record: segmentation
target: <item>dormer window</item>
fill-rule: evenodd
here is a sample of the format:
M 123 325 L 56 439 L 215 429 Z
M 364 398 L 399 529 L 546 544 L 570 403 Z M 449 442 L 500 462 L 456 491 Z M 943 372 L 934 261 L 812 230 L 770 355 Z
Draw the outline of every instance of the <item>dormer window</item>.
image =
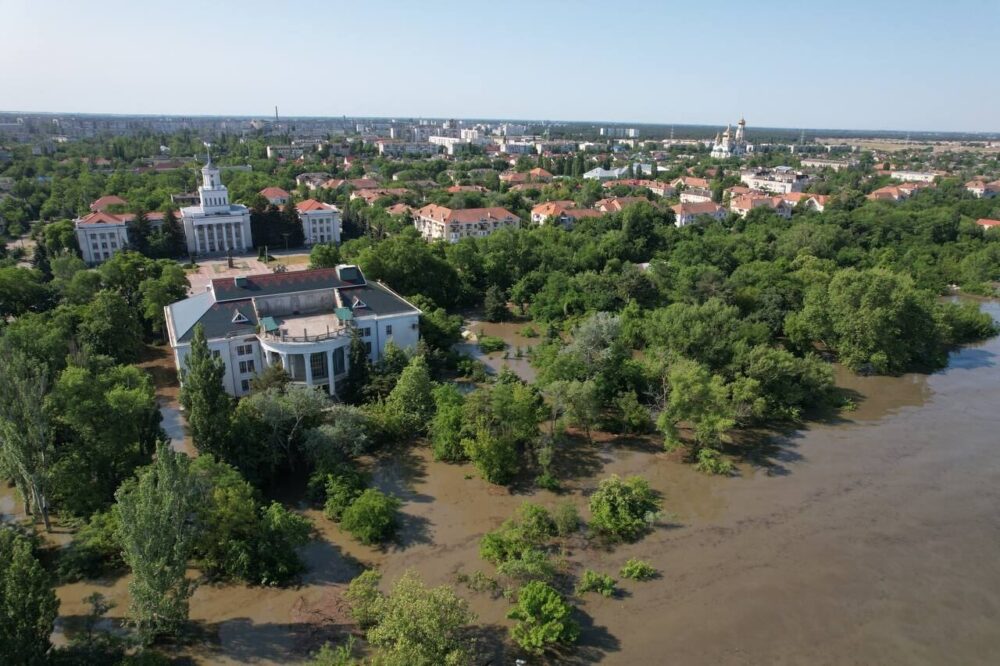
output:
M 352 299 L 352 309 L 364 308 L 368 307 L 365 302 L 358 298 L 355 295 Z
M 236 310 L 232 318 L 232 323 L 237 324 L 243 324 L 248 323 L 249 319 L 238 310 Z

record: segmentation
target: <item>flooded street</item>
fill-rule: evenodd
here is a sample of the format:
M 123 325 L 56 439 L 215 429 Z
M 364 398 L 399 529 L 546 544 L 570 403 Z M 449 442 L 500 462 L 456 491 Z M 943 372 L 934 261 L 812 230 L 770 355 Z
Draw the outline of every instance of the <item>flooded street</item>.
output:
M 186 422 L 182 414 L 179 399 L 179 385 L 172 350 L 167 346 L 146 346 L 143 351 L 142 360 L 137 366 L 149 372 L 153 380 L 162 418 L 161 425 L 170 440 L 172 449 L 194 455 L 195 451 L 190 436 L 186 430 Z
M 466 322 L 466 329 L 474 336 L 471 340 L 454 346 L 456 350 L 484 364 L 491 374 L 498 374 L 503 368 L 508 368 L 526 382 L 533 382 L 537 373 L 529 361 L 528 350 L 542 342 L 541 333 L 538 326 L 533 326 L 539 335 L 535 337 L 524 336 L 522 332 L 530 322 L 490 322 L 476 319 L 472 319 Z M 507 351 L 484 353 L 478 346 L 477 338 L 484 336 L 502 338 L 507 344 Z
M 738 478 L 706 477 L 661 450 L 658 441 L 597 437 L 593 446 L 578 437 L 563 450 L 555 463 L 569 479 L 561 497 L 544 490 L 520 494 L 482 482 L 470 466 L 435 463 L 424 448 L 412 449 L 375 469 L 375 484 L 403 498 L 401 533 L 384 551 L 358 545 L 319 513 L 308 509 L 320 536 L 303 550 L 310 569 L 299 588 L 282 589 L 202 585 L 191 600 L 191 616 L 205 640 L 178 653 L 205 664 L 272 664 L 301 662 L 325 640 L 337 640 L 349 627 L 340 593 L 362 566 L 379 566 L 388 582 L 412 567 L 430 584 L 452 584 L 496 636 L 506 631 L 508 603 L 456 583 L 456 574 L 491 569 L 478 558 L 478 539 L 511 515 L 526 498 L 550 506 L 564 498 L 575 502 L 586 520 L 586 494 L 608 474 L 642 474 L 663 496 L 666 515 L 657 529 L 637 543 L 609 551 L 572 540 L 567 553 L 575 571 L 586 567 L 614 575 L 631 556 L 649 560 L 663 576 L 647 583 L 622 582 L 623 595 L 608 599 L 588 594 L 580 607 L 585 632 L 570 663 L 637 664 L 987 664 L 1000 662 L 1000 514 L 1000 338 L 953 353 L 948 369 L 931 375 L 865 378 L 838 372 L 838 384 L 857 393 L 857 409 L 780 437 L 766 462 L 741 464 Z M 61 586 L 60 632 L 86 611 L 82 598 L 96 589 L 119 604 L 109 614 L 120 618 L 128 604 L 126 578 Z M 10 492 L 0 499 L 4 513 L 17 507 Z M 1000 305 L 991 302 L 984 306 L 1000 319 Z M 496 663 L 512 663 L 513 655 L 504 653 Z

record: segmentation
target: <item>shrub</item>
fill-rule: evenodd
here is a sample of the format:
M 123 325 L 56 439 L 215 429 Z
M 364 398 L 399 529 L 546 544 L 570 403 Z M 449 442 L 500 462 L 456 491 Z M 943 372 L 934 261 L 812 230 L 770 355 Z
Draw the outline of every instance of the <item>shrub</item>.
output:
M 522 533 L 527 540 L 532 543 L 541 543 L 556 534 L 556 526 L 552 517 L 548 510 L 541 506 L 530 502 L 525 502 L 519 507 L 517 518 Z
M 378 589 L 382 574 L 375 570 L 366 570 L 350 581 L 345 597 L 350 606 L 350 615 L 358 624 L 362 628 L 367 628 L 374 625 L 379 619 L 379 606 L 384 597 Z
M 503 351 L 507 348 L 506 342 L 500 337 L 483 335 L 479 337 L 478 344 L 481 351 L 486 354 Z
M 584 572 L 575 589 L 576 595 L 581 595 L 587 592 L 597 592 L 606 597 L 611 597 L 615 591 L 615 580 L 606 574 L 601 574 L 588 568 Z
M 535 478 L 535 484 L 539 487 L 554 492 L 561 490 L 561 485 L 557 478 L 548 472 L 544 472 Z
M 718 451 L 712 448 L 704 447 L 698 451 L 697 458 L 696 469 L 704 473 L 727 476 L 732 474 L 735 468 L 732 462 L 722 457 Z
M 579 637 L 579 625 L 570 617 L 574 608 L 567 603 L 558 592 L 545 582 L 532 580 L 519 590 L 517 605 L 507 614 L 508 618 L 517 620 L 511 631 L 512 639 L 521 647 L 532 654 L 541 655 L 545 650 L 560 644 L 566 645 L 574 643 Z
M 400 500 L 391 495 L 387 495 L 376 489 L 368 488 L 343 512 L 341 523 L 343 528 L 364 544 L 369 545 L 384 542 L 394 535 L 397 525 L 397 512 L 401 504 Z
M 621 577 L 632 580 L 641 581 L 649 580 L 656 577 L 658 573 L 656 569 L 644 561 L 632 558 L 628 560 L 621 568 L 619 573 Z
M 55 570 L 60 581 L 73 582 L 83 579 L 95 578 L 122 570 L 125 566 L 121 556 L 121 547 L 117 535 L 117 519 L 113 510 L 94 514 L 88 523 L 81 527 L 67 547 L 60 552 Z
M 357 666 L 361 663 L 353 658 L 354 647 L 355 639 L 353 635 L 349 635 L 345 643 L 336 647 L 332 647 L 328 642 L 324 645 L 308 664 L 308 666 Z
M 450 587 L 444 586 L 428 589 L 414 572 L 406 572 L 388 594 L 381 597 L 375 605 L 376 620 L 366 633 L 367 641 L 378 650 L 374 662 L 388 666 L 430 665 L 463 666 L 471 662 L 465 635 L 467 628 L 475 619 L 464 600 L 458 597 Z
M 481 558 L 498 566 L 504 562 L 519 557 L 524 550 L 532 545 L 525 539 L 523 534 L 512 521 L 507 521 L 499 529 L 486 533 L 480 541 L 479 552 Z
M 538 337 L 539 333 L 531 324 L 525 326 L 520 330 L 520 334 L 524 337 L 529 338 L 534 338 Z
M 555 576 L 556 570 L 547 553 L 536 548 L 528 547 L 519 552 L 516 557 L 505 560 L 498 565 L 497 572 L 502 575 L 521 580 L 550 580 Z
M 581 520 L 577 509 L 573 503 L 569 501 L 563 501 L 557 505 L 553 515 L 553 519 L 556 529 L 557 534 L 561 536 L 567 536 L 578 531 L 581 525 Z
M 429 430 L 434 458 L 448 462 L 456 462 L 466 459 L 466 453 L 462 445 L 461 432 L 463 421 L 463 412 L 464 398 L 454 385 L 448 384 L 443 384 L 434 389 L 435 413 L 430 423 Z
M 494 435 L 488 428 L 480 428 L 474 437 L 462 439 L 462 446 L 469 458 L 485 480 L 495 484 L 504 484 L 511 480 L 517 471 L 518 467 L 518 455 L 516 443 L 511 437 Z
M 944 338 L 947 343 L 954 345 L 961 344 L 988 338 L 998 333 L 998 326 L 989 314 L 980 311 L 978 303 L 966 302 L 959 304 L 947 303 L 937 304 L 936 318 L 944 330 Z
M 614 475 L 600 482 L 599 486 L 590 499 L 589 505 L 592 516 L 592 525 L 606 537 L 612 540 L 633 540 L 642 535 L 657 518 L 660 502 L 645 480 L 635 475 L 624 480 Z
M 618 413 L 619 426 L 622 432 L 633 434 L 643 434 L 650 431 L 653 425 L 649 410 L 639 402 L 638 397 L 634 389 L 620 394 L 615 398 L 615 403 Z
M 254 540 L 254 550 L 246 581 L 263 585 L 284 584 L 305 570 L 305 566 L 295 550 L 309 541 L 312 530 L 312 526 L 308 518 L 290 511 L 278 502 L 272 502 L 269 506 L 260 508 L 260 521 L 257 534 Z
M 366 482 L 365 476 L 351 468 L 345 468 L 341 473 L 328 475 L 326 485 L 326 500 L 324 506 L 324 515 L 331 520 L 338 522 L 342 519 L 344 513 L 351 504 L 361 495 L 365 488 Z

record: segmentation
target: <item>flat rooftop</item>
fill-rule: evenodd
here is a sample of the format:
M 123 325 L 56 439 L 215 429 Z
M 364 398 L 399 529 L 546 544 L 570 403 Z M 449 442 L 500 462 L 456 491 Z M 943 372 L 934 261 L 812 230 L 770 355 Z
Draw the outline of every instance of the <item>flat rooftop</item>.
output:
M 295 341 L 320 340 L 347 333 L 347 329 L 333 312 L 326 313 L 315 313 L 296 315 L 272 315 L 271 317 L 286 334 L 285 341 Z M 278 338 L 278 332 L 267 336 Z

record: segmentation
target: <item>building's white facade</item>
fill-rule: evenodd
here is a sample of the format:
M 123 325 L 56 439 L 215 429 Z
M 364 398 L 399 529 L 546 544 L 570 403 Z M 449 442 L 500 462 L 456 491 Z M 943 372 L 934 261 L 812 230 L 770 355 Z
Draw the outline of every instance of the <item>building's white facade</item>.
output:
M 222 184 L 219 170 L 209 160 L 202 169 L 203 184 L 198 189 L 201 205 L 182 208 L 181 212 L 185 236 L 189 253 L 199 255 L 231 252 L 242 252 L 252 249 L 253 245 L 251 234 L 250 213 L 246 206 L 230 203 L 227 188 Z
M 421 311 L 384 285 L 368 283 L 356 266 L 339 266 L 334 268 L 239 277 L 213 280 L 206 291 L 165 307 L 168 335 L 182 383 L 195 326 L 203 326 L 209 349 L 225 363 L 223 386 L 231 395 L 242 396 L 249 394 L 252 379 L 269 367 L 277 365 L 283 368 L 294 383 L 319 389 L 332 396 L 336 396 L 349 368 L 349 347 L 355 329 L 364 343 L 371 363 L 380 360 L 389 341 L 406 351 L 415 348 L 419 339 L 419 318 Z
M 95 265 L 110 259 L 112 255 L 128 247 L 130 242 L 127 227 L 134 218 L 133 213 L 115 214 L 104 211 L 96 211 L 74 221 L 74 230 L 83 261 L 89 265 Z M 153 212 L 146 215 L 151 229 L 156 229 L 163 225 L 163 213 Z
M 828 168 L 837 171 L 850 168 L 858 164 L 858 160 L 841 160 L 818 158 L 802 158 L 801 162 L 802 168 L 815 168 L 819 169 Z
M 439 146 L 428 142 L 378 141 L 376 144 L 380 155 L 391 157 L 414 156 L 432 156 L 438 154 L 439 150 Z
M 904 170 L 891 171 L 891 179 L 909 182 L 916 182 L 933 183 L 939 174 L 934 172 L 923 172 Z
M 789 167 L 777 167 L 773 169 L 760 168 L 744 170 L 741 174 L 741 181 L 751 189 L 780 194 L 786 194 L 792 192 L 801 192 L 809 182 L 809 177 L 804 174 L 798 173 Z
M 78 244 L 84 262 L 89 265 L 94 265 L 110 259 L 113 254 L 127 247 L 129 242 L 127 233 L 126 222 L 114 215 L 105 213 L 93 213 L 83 218 L 77 219 L 74 224 Z
M 711 202 L 705 202 L 701 203 L 682 203 L 670 207 L 675 212 L 675 226 L 680 227 L 686 226 L 694 222 L 701 216 L 707 216 L 717 220 L 721 220 L 725 218 L 726 212 L 723 207 Z
M 305 242 L 308 245 L 319 243 L 332 243 L 339 244 L 341 237 L 341 218 L 339 209 L 332 205 L 320 202 L 313 199 L 309 199 L 297 205 L 298 214 L 303 227 Z

